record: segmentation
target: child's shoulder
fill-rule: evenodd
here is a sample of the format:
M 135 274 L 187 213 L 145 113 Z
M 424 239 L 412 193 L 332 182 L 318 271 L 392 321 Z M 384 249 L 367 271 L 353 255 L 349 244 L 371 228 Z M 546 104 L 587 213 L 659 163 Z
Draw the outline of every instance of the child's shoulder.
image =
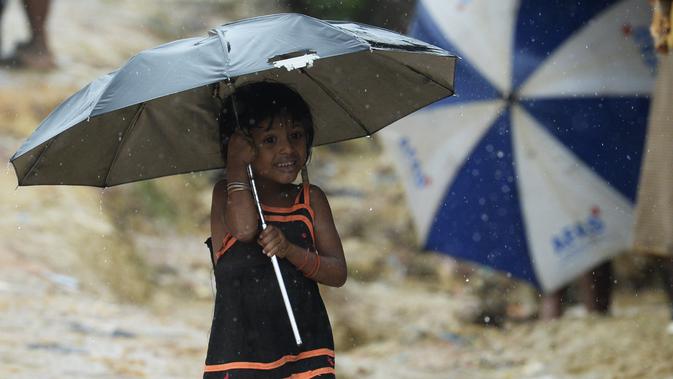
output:
M 309 192 L 311 195 L 315 194 L 319 194 L 324 195 L 324 191 L 318 186 L 314 184 L 310 183 L 312 184 L 309 184 Z
M 327 198 L 325 192 L 318 186 L 310 183 L 309 188 L 309 194 L 311 203 L 315 206 L 317 204 L 327 204 Z

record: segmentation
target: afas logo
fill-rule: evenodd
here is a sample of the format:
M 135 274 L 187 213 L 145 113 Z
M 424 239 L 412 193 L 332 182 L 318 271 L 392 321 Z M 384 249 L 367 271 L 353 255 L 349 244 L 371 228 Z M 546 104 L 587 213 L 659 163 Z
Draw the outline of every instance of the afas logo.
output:
M 576 223 L 563 227 L 561 231 L 552 237 L 551 242 L 555 253 L 563 256 L 576 253 L 584 249 L 592 242 L 603 235 L 605 231 L 605 223 L 602 217 L 600 208 L 597 206 L 592 207 L 589 215 L 586 219 L 578 221 Z
M 399 145 L 405 157 L 407 162 L 409 163 L 413 181 L 416 187 L 421 188 L 425 188 L 431 184 L 431 178 L 424 173 L 422 168 L 422 164 L 418 158 L 416 152 L 416 150 L 411 144 L 407 137 L 402 137 L 399 142 Z

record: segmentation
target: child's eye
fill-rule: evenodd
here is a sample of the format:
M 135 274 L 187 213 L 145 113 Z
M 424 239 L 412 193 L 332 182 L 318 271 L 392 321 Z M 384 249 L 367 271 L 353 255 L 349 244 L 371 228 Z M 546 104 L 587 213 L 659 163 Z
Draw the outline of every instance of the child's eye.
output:
M 274 136 L 268 136 L 263 139 L 263 143 L 268 144 L 272 144 L 276 142 L 276 137 Z
M 290 134 L 290 136 L 291 138 L 296 140 L 300 139 L 304 137 L 304 133 L 299 131 L 298 132 L 294 132 Z

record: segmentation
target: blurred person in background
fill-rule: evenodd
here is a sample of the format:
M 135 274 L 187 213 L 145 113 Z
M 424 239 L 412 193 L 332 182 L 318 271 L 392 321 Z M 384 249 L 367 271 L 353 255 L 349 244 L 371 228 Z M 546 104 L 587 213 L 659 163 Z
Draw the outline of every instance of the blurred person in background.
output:
M 55 67 L 54 58 L 50 50 L 48 41 L 46 25 L 52 0 L 23 0 L 22 3 L 26 13 L 30 29 L 30 39 L 18 44 L 11 56 L 2 59 L 2 65 L 11 68 L 22 68 L 44 70 L 48 70 Z M 0 15 L 4 11 L 6 0 L 0 0 Z
M 673 159 L 673 129 L 671 123 L 673 116 L 673 58 L 671 54 L 673 47 L 672 21 L 673 17 L 673 0 L 650 0 L 652 7 L 652 20 L 650 31 L 657 54 L 657 76 L 650 109 L 643 161 L 639 182 L 635 213 L 634 240 L 633 246 L 636 252 L 645 254 L 654 263 L 647 271 L 648 275 L 659 276 L 668 300 L 672 320 L 667 327 L 667 332 L 673 335 L 673 173 L 670 169 L 670 164 Z
M 6 3 L 6 0 L 0 0 L 0 21 L 4 12 L 5 7 Z M 0 28 L 0 50 L 1 52 L 2 40 L 2 28 Z
M 589 312 L 593 312 L 604 315 L 608 315 L 612 296 L 612 286 L 613 282 L 612 265 L 610 261 L 607 261 L 594 268 L 592 271 L 581 276 L 578 282 L 579 297 L 585 308 Z M 541 319 L 548 320 L 558 318 L 563 314 L 564 304 L 568 299 L 568 295 L 569 287 L 567 286 L 556 291 L 543 296 L 542 304 L 540 315 Z

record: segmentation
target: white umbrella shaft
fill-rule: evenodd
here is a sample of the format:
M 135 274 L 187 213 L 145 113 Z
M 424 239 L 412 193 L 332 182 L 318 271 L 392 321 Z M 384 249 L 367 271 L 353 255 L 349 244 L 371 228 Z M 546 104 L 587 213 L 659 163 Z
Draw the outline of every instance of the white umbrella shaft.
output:
M 297 346 L 303 343 L 302 342 L 294 315 L 286 289 L 278 261 L 276 256 L 272 256 L 271 260 L 274 270 L 281 292 L 285 306 L 290 322 Z M 262 230 L 266 229 L 267 225 L 265 221 L 258 195 L 251 166 L 247 165 L 247 170 L 251 185 L 253 196 L 262 225 Z

